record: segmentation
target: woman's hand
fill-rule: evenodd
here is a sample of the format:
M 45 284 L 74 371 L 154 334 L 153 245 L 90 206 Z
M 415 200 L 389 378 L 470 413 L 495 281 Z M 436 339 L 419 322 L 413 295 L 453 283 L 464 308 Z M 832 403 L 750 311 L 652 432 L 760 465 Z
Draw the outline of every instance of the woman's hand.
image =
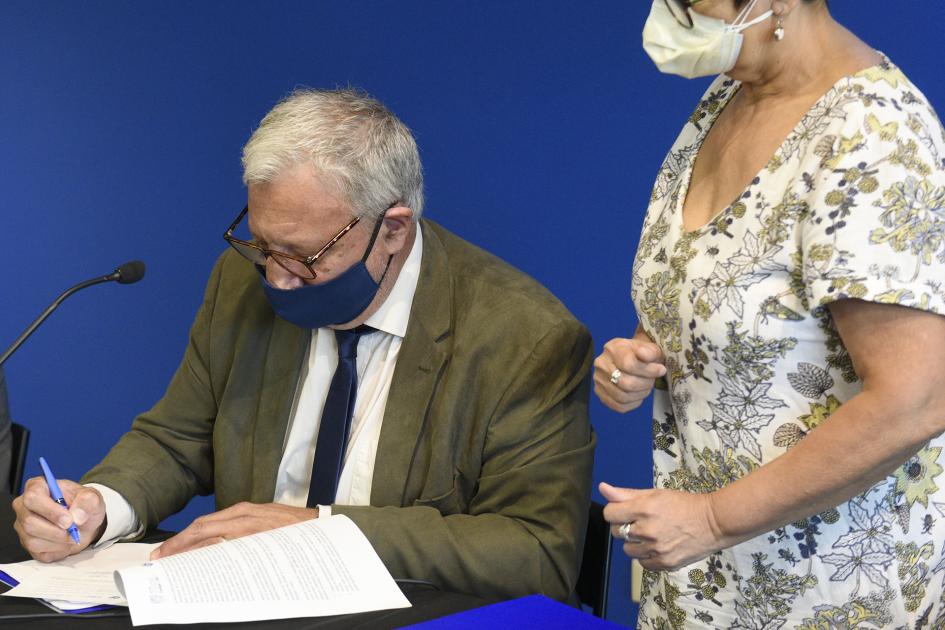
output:
M 652 570 L 671 570 L 688 565 L 736 542 L 724 540 L 716 523 L 710 494 L 696 494 L 672 490 L 656 489 L 640 490 L 614 487 L 602 482 L 599 486 L 602 495 L 610 502 L 604 509 L 604 518 L 611 523 L 613 536 L 624 540 L 624 553 L 638 559 L 645 568 Z
M 651 393 L 656 378 L 663 377 L 666 373 L 662 351 L 639 327 L 633 339 L 615 338 L 606 343 L 602 353 L 594 361 L 594 373 L 595 393 L 604 405 L 617 412 L 624 413 L 637 408 Z

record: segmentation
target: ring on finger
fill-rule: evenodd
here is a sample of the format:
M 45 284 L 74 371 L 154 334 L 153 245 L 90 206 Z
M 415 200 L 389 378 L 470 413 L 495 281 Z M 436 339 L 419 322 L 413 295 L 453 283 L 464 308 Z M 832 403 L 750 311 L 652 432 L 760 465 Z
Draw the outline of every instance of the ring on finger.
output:
M 617 385 L 622 375 L 622 371 L 618 368 L 616 368 L 611 372 L 609 380 L 612 384 Z
M 620 525 L 618 529 L 618 533 L 622 539 L 628 542 L 635 542 L 629 531 L 630 526 L 633 522 L 628 522 Z

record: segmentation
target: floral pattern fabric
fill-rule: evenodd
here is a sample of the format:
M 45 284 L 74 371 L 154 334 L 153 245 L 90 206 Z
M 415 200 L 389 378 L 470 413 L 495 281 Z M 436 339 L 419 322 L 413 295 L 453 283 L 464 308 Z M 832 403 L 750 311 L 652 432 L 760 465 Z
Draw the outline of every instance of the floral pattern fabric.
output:
M 723 74 L 711 85 L 658 172 L 633 269 L 631 294 L 642 326 L 666 354 L 667 376 L 654 393 L 654 482 L 657 487 L 704 493 L 723 487 L 786 452 L 860 391 L 863 387 L 825 306 L 837 299 L 856 298 L 945 314 L 945 130 L 925 98 L 889 60 L 837 82 L 808 112 L 739 198 L 698 231 L 685 231 L 681 212 L 695 158 L 711 125 L 740 86 Z M 826 629 L 839 628 L 945 628 L 945 437 L 938 436 L 883 481 L 844 504 L 742 543 L 674 572 L 645 572 L 640 628 Z

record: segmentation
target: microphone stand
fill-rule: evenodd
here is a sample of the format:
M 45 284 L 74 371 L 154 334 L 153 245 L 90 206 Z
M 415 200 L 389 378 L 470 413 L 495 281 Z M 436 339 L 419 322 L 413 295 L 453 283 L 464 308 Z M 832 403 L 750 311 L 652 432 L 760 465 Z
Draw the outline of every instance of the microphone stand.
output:
M 107 275 L 98 277 L 84 281 L 68 289 L 64 292 L 50 304 L 40 316 L 27 328 L 0 357 L 0 367 L 18 349 L 64 300 L 79 290 L 98 284 L 118 280 L 121 276 L 117 269 L 114 273 Z

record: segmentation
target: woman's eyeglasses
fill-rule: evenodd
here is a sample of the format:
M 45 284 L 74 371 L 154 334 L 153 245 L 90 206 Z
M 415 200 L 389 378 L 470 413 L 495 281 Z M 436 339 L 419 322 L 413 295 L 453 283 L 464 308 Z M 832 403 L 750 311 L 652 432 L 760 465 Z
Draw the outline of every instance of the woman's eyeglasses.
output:
M 679 24 L 685 28 L 690 29 L 693 27 L 693 21 L 689 8 L 704 0 L 664 0 L 667 7 L 670 12 Z

